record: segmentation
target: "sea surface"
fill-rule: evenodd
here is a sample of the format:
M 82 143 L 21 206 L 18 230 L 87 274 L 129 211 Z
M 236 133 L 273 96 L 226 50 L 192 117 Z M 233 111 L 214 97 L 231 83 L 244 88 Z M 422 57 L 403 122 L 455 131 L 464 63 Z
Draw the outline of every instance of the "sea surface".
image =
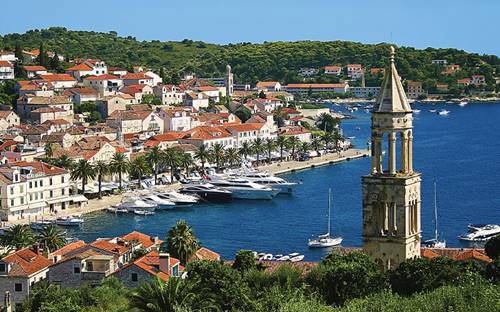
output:
M 293 195 L 280 195 L 271 201 L 237 201 L 227 204 L 204 204 L 158 213 L 154 216 L 116 215 L 105 212 L 98 212 L 84 216 L 86 222 L 78 229 L 68 229 L 70 235 L 88 241 L 103 237 L 114 237 L 135 230 L 165 238 L 167 231 L 180 219 L 186 219 L 194 230 L 202 245 L 219 252 L 224 259 L 232 259 L 239 249 L 248 249 L 276 254 L 298 252 L 304 254 L 307 261 L 319 261 L 329 250 L 308 249 L 307 240 L 313 236 L 326 232 L 328 189 L 332 188 L 332 233 L 344 237 L 343 246 L 362 246 L 361 176 L 370 172 L 370 158 L 355 160 L 282 175 L 286 179 L 303 182 Z M 472 103 L 464 107 L 452 104 L 436 104 L 414 104 L 412 108 L 421 110 L 420 114 L 414 114 L 414 169 L 422 173 L 422 221 L 423 239 L 431 238 L 434 229 L 433 216 L 433 181 L 437 182 L 438 223 L 441 236 L 446 240 L 449 247 L 469 247 L 457 239 L 469 223 L 500 223 L 500 103 L 490 104 Z M 352 114 L 357 118 L 343 121 L 344 135 L 351 137 L 357 148 L 366 148 L 370 133 L 370 114 L 362 109 Z M 428 110 L 445 108 L 451 112 L 448 116 L 441 116 Z M 349 113 L 343 106 L 331 106 L 336 110 Z

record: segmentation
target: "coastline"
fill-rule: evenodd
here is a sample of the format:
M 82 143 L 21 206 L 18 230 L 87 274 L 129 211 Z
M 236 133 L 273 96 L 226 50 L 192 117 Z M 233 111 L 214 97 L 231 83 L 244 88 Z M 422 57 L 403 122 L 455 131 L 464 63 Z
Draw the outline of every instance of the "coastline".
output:
M 313 169 L 315 167 L 338 163 L 350 160 L 369 156 L 369 152 L 365 149 L 358 149 L 352 148 L 338 154 L 336 153 L 331 153 L 310 159 L 306 161 L 286 161 L 269 164 L 256 167 L 257 169 L 271 172 L 278 175 L 301 170 Z M 59 217 L 75 215 L 82 215 L 104 210 L 109 206 L 119 204 L 123 198 L 123 194 L 116 194 L 114 195 L 105 196 L 101 199 L 90 199 L 86 207 L 82 209 L 75 209 L 60 211 L 56 215 L 47 213 L 36 218 L 25 218 L 1 223 L 10 225 L 21 224 L 28 224 L 32 221 L 41 220 L 51 220 Z M 180 183 L 177 182 L 173 184 L 160 186 L 158 188 L 165 191 L 174 190 L 180 188 Z
M 420 100 L 408 99 L 412 102 L 418 102 L 423 104 L 432 103 L 444 103 L 453 102 L 449 104 L 458 104 L 462 101 L 468 102 L 469 104 L 478 103 L 500 103 L 500 97 L 485 98 L 471 97 L 463 97 L 461 98 L 441 99 L 435 98 L 437 99 L 429 98 Z M 348 98 L 346 99 L 328 99 L 323 101 L 332 103 L 341 104 L 351 104 L 363 102 L 364 103 L 374 103 L 376 99 L 356 98 Z

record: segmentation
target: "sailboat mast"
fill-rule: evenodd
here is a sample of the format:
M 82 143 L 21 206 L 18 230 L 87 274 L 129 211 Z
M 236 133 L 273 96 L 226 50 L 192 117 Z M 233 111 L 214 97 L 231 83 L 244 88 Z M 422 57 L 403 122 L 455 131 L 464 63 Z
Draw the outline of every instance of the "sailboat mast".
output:
M 437 190 L 436 183 L 434 180 L 434 213 L 435 231 L 435 238 L 437 242 L 438 236 L 438 232 L 437 215 Z
M 329 188 L 328 205 L 328 228 L 327 233 L 330 234 L 331 223 L 330 219 L 331 211 L 331 188 Z

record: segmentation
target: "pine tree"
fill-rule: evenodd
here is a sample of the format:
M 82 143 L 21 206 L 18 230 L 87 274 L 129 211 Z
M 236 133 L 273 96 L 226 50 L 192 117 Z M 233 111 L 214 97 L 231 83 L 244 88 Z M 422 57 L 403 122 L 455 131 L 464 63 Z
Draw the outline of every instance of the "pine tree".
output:
M 39 65 L 46 67 L 48 63 L 48 56 L 44 48 L 43 44 L 40 44 L 38 60 Z
M 21 62 L 23 61 L 23 54 L 22 52 L 23 50 L 19 42 L 16 42 L 15 49 L 15 55 L 17 59 Z
M 58 56 L 57 52 L 56 52 L 53 57 L 50 61 L 50 68 L 54 70 L 58 70 L 60 66 L 59 56 Z
M 162 66 L 159 71 L 159 76 L 161 77 L 162 81 L 162 83 L 166 83 L 166 79 L 167 80 L 165 76 L 166 75 L 165 72 L 164 68 Z

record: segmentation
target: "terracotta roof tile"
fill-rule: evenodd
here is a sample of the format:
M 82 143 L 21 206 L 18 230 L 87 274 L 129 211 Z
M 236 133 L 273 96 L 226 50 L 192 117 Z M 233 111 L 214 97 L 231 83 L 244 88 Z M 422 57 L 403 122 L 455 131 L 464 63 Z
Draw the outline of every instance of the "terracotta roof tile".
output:
M 53 262 L 41 255 L 36 253 L 28 248 L 24 248 L 9 255 L 3 258 L 2 261 L 6 263 L 10 264 L 11 268 L 8 274 L 10 276 L 29 276 L 40 271 L 49 267 Z
M 159 245 L 162 241 L 158 239 L 156 242 L 155 242 L 153 237 L 150 236 L 137 231 L 133 231 L 133 232 L 127 234 L 121 237 L 125 240 L 128 241 L 137 241 L 141 244 L 143 248 L 149 248 L 155 245 Z

